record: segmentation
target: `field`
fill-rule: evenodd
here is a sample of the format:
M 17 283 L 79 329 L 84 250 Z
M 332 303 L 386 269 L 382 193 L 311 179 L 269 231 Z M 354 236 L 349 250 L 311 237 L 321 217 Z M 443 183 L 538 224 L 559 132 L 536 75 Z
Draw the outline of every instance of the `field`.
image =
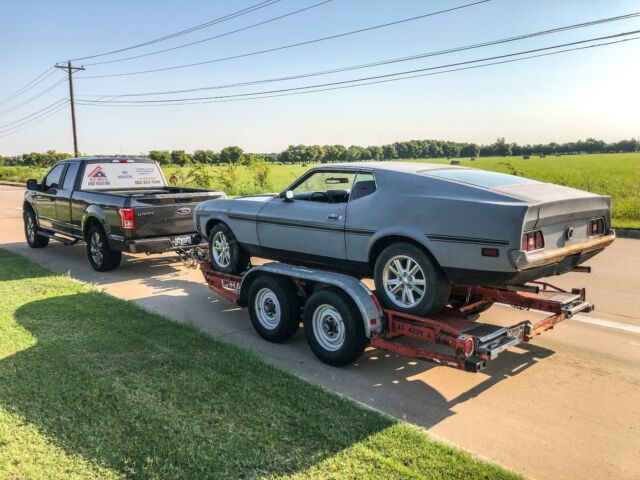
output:
M 485 157 L 472 161 L 468 159 L 461 159 L 462 165 L 489 170 L 515 174 L 543 181 L 564 185 L 597 193 L 611 195 L 613 200 L 613 223 L 615 228 L 640 228 L 640 152 L 626 154 L 598 154 L 588 155 L 535 157 L 525 160 L 521 157 Z M 251 170 L 245 167 L 237 167 L 237 179 L 231 188 L 225 188 L 220 179 L 222 167 L 206 167 L 211 177 L 209 187 L 224 190 L 231 195 L 258 193 L 266 191 L 280 191 L 311 166 L 273 164 L 270 168 L 268 179 L 270 185 L 267 189 L 257 186 Z M 25 167 L 0 167 L 0 180 L 21 182 L 29 178 L 41 178 L 45 170 Z M 185 176 L 190 168 L 164 167 L 165 174 L 168 179 L 177 172 Z M 427 160 L 412 160 L 448 164 L 448 159 L 429 159 Z
M 0 457 L 0 479 L 242 478 L 268 478 L 503 479 L 520 477 L 434 440 L 416 427 L 385 417 L 267 363 L 250 351 L 217 341 L 191 326 L 179 324 L 103 293 L 63 275 L 56 274 L 24 258 L 0 249 Z

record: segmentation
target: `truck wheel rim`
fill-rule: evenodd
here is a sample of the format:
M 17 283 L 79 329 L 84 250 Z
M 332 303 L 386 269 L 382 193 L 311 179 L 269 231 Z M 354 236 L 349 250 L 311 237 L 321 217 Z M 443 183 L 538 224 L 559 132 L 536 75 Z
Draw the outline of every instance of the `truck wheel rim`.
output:
M 337 351 L 343 346 L 345 339 L 345 325 L 340 313 L 332 305 L 323 304 L 316 308 L 313 314 L 312 321 L 312 325 L 314 336 L 322 348 L 327 351 Z
M 90 245 L 90 249 L 92 258 L 94 262 L 98 265 L 102 264 L 103 254 L 103 243 L 99 233 L 94 231 L 91 236 Z
M 273 330 L 279 325 L 281 317 L 281 309 L 277 297 L 273 291 L 267 288 L 262 288 L 257 294 L 254 303 L 257 318 L 261 326 L 269 330 Z
M 35 239 L 35 226 L 33 218 L 31 215 L 28 215 L 26 220 L 27 232 L 27 236 L 29 243 L 33 243 Z
M 416 306 L 424 297 L 426 289 L 426 281 L 424 273 L 422 269 L 418 263 L 410 257 L 403 255 L 397 255 L 388 260 L 383 269 L 383 277 L 382 282 L 388 298 L 397 305 L 403 308 L 410 308 Z
M 222 232 L 217 232 L 214 236 L 212 243 L 212 251 L 214 258 L 215 262 L 221 267 L 225 267 L 229 266 L 230 262 L 230 249 L 226 234 Z

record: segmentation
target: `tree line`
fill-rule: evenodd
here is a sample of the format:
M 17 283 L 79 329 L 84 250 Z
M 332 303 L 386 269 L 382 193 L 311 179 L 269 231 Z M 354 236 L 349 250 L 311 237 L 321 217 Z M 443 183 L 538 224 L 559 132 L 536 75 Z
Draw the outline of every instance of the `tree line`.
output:
M 422 158 L 498 156 L 557 155 L 570 154 L 595 153 L 620 153 L 640 151 L 640 140 L 635 138 L 609 143 L 592 138 L 575 142 L 520 145 L 516 143 L 509 143 L 503 138 L 498 138 L 494 143 L 487 145 L 436 140 L 413 140 L 377 146 L 309 145 L 292 145 L 280 153 L 260 154 L 244 152 L 239 146 L 229 146 L 218 152 L 211 150 L 197 150 L 192 153 L 181 150 L 151 150 L 146 157 L 156 160 L 162 165 L 188 166 L 192 164 L 217 165 L 251 165 L 264 162 L 276 162 L 284 164 L 299 163 L 314 163 L 347 162 L 371 160 L 389 160 Z M 44 153 L 34 152 L 11 157 L 0 157 L 0 165 L 45 167 L 50 166 L 60 159 L 69 158 L 73 155 L 50 150 Z

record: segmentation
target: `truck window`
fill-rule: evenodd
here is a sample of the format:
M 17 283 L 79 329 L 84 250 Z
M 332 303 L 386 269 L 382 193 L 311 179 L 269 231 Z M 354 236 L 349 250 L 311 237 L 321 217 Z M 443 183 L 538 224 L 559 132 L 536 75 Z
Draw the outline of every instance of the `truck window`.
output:
M 166 186 L 164 178 L 160 169 L 156 163 L 140 162 L 104 161 L 106 162 L 87 163 L 84 169 L 81 186 L 81 190 L 125 190 L 159 188 Z
M 66 165 L 65 164 L 61 164 L 54 167 L 48 174 L 45 178 L 44 183 L 44 191 L 54 188 L 58 188 L 59 181 L 62 173 Z
M 78 163 L 69 163 L 69 165 L 66 172 L 62 189 L 67 190 L 72 190 L 74 185 L 79 165 Z

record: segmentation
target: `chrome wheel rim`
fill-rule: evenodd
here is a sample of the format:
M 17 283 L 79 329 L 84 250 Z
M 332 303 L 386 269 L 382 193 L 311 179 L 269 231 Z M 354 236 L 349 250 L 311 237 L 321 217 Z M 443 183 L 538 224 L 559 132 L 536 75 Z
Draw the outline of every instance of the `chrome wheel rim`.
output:
M 333 306 L 324 304 L 317 307 L 312 316 L 312 325 L 314 336 L 322 348 L 327 351 L 337 351 L 343 346 L 346 332 L 344 322 L 339 312 Z
M 101 237 L 99 233 L 94 231 L 91 236 L 90 243 L 90 248 L 91 256 L 95 264 L 100 265 L 103 259 L 103 242 Z
M 35 240 L 36 231 L 35 230 L 35 223 L 33 218 L 32 215 L 27 215 L 26 221 L 26 225 L 27 237 L 29 243 L 33 243 Z
M 215 261 L 217 265 L 221 267 L 225 267 L 229 266 L 230 262 L 230 248 L 228 240 L 226 234 L 223 232 L 217 232 L 214 236 L 212 240 L 212 253 Z
M 397 305 L 403 308 L 410 308 L 416 306 L 424 297 L 426 289 L 426 280 L 424 272 L 418 263 L 410 257 L 403 255 L 397 255 L 388 260 L 383 269 L 383 277 L 382 282 L 386 293 L 390 300 Z
M 270 288 L 263 288 L 257 292 L 254 304 L 257 318 L 261 326 L 269 330 L 273 330 L 279 325 L 281 317 L 281 307 L 275 294 Z

